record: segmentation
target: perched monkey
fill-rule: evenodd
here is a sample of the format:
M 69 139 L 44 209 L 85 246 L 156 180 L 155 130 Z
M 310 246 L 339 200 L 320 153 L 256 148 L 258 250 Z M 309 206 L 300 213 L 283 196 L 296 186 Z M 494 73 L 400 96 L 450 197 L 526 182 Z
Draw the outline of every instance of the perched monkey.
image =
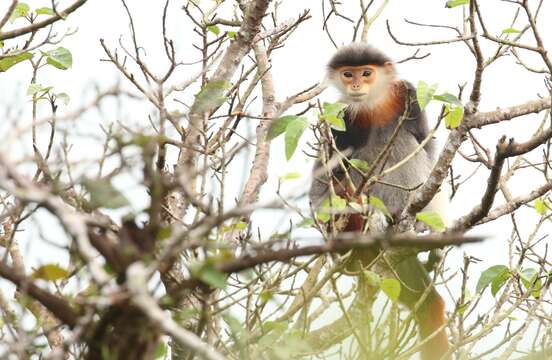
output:
M 378 157 L 382 159 L 373 174 L 377 174 L 401 161 L 416 150 L 429 133 L 425 115 L 418 105 L 414 86 L 398 78 L 393 63 L 386 55 L 370 46 L 356 43 L 340 48 L 328 63 L 328 79 L 341 93 L 341 101 L 348 105 L 344 114 L 346 131 L 331 130 L 337 149 L 349 159 L 360 159 L 372 166 Z M 421 338 L 433 336 L 422 349 L 422 359 L 427 360 L 440 359 L 448 350 L 448 339 L 445 330 L 437 330 L 445 324 L 444 302 L 434 288 L 430 288 L 428 297 L 415 309 L 416 304 L 430 283 L 429 275 L 415 255 L 396 265 L 395 271 L 402 284 L 400 301 L 415 312 Z M 366 190 L 369 194 L 380 198 L 395 217 L 399 215 L 406 205 L 411 191 L 428 179 L 435 158 L 435 143 L 431 138 L 417 154 L 395 171 L 390 173 Z M 328 196 L 331 184 L 336 194 L 350 200 L 354 192 L 348 184 L 352 183 L 355 188 L 363 183 L 363 175 L 349 166 L 347 179 L 343 166 L 335 165 L 331 170 L 331 176 L 321 169 L 322 163 L 318 161 L 313 171 L 315 175 L 309 195 L 312 204 L 316 207 Z M 364 220 L 359 214 L 351 214 L 342 231 L 363 231 Z M 377 254 L 377 250 L 354 251 L 352 258 L 367 266 Z M 390 141 L 403 117 L 402 123 L 395 138 L 385 156 L 381 157 L 382 151 Z

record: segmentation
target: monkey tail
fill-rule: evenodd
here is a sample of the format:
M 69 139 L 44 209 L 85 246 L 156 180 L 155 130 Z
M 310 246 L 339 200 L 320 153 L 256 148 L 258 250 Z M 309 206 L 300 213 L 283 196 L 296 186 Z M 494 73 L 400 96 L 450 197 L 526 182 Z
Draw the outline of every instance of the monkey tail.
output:
M 424 342 L 421 351 L 421 360 L 447 360 L 451 357 L 443 357 L 449 350 L 448 338 L 444 326 L 446 322 L 444 301 L 433 286 L 427 271 L 415 254 L 406 258 L 394 267 L 398 280 L 402 283 L 399 301 L 401 302 L 414 312 L 418 326 L 420 339 Z M 380 251 L 377 247 L 370 247 L 363 249 L 357 249 L 352 252 L 350 260 L 346 267 L 348 271 L 355 272 L 372 262 Z M 359 232 L 363 230 L 364 220 L 360 214 L 351 214 L 348 219 L 344 232 Z M 424 299 L 420 304 L 420 299 L 425 295 Z
M 415 255 L 407 258 L 398 264 L 395 269 L 398 276 L 402 284 L 401 293 L 399 300 L 414 312 L 418 326 L 420 338 L 424 343 L 421 352 L 421 358 L 424 360 L 444 360 L 443 356 L 448 352 L 449 347 L 448 338 L 444 326 L 446 322 L 444 301 L 432 285 L 428 274 L 422 264 Z M 430 286 L 429 292 L 423 301 L 419 303 L 426 290 Z
M 429 337 L 431 338 L 422 346 L 421 353 L 421 358 L 424 360 L 434 360 L 447 359 L 442 357 L 449 351 L 448 339 L 444 327 L 446 322 L 445 315 L 445 308 L 443 299 L 439 296 L 438 296 L 426 305 L 424 309 L 416 313 L 421 340 L 423 341 Z

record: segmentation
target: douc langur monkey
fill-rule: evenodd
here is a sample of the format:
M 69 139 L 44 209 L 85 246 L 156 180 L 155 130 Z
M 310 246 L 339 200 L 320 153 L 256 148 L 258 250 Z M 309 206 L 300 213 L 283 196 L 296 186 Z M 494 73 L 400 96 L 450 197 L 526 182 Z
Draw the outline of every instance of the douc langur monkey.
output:
M 353 43 L 338 50 L 328 64 L 328 79 L 341 93 L 341 102 L 348 104 L 344 113 L 345 131 L 332 130 L 335 147 L 349 159 L 359 159 L 373 165 L 389 142 L 391 144 L 379 165 L 378 172 L 391 167 L 413 153 L 429 133 L 427 121 L 416 100 L 416 90 L 413 85 L 397 77 L 395 66 L 385 54 L 368 45 Z M 422 348 L 421 355 L 423 360 L 436 360 L 446 353 L 449 347 L 444 325 L 446 323 L 444 302 L 432 285 L 426 269 L 415 255 L 402 260 L 393 270 L 402 284 L 399 301 L 414 311 L 421 340 L 431 336 Z M 398 216 L 406 205 L 411 191 L 428 179 L 435 157 L 435 143 L 431 138 L 419 152 L 395 171 L 391 172 L 367 189 L 368 194 L 380 198 L 394 217 Z M 352 192 L 348 184 L 352 183 L 356 187 L 362 185 L 364 175 L 350 166 L 344 170 L 347 164 L 333 165 L 329 172 L 323 170 L 323 165 L 319 159 L 313 169 L 314 177 L 309 195 L 312 206 L 317 208 L 330 194 L 330 186 L 336 194 L 350 201 Z M 363 231 L 365 219 L 359 214 L 350 214 L 341 231 Z M 371 263 L 377 254 L 377 249 L 368 250 L 354 250 L 351 257 L 365 266 Z M 400 127 L 394 141 L 389 141 L 400 122 Z M 425 300 L 419 301 L 423 294 L 427 294 Z

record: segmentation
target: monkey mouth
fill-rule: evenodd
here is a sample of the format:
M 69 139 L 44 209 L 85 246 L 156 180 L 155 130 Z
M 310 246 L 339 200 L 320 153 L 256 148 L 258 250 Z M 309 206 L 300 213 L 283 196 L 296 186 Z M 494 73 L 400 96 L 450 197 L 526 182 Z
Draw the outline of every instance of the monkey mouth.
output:
M 362 101 L 365 95 L 366 94 L 360 93 L 353 93 L 348 96 L 354 101 Z

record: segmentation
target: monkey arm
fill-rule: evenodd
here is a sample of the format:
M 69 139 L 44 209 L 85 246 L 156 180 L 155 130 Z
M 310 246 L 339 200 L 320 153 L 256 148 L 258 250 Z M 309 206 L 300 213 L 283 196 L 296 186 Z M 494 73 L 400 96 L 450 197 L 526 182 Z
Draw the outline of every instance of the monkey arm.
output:
M 407 110 L 407 118 L 404 125 L 407 131 L 411 133 L 416 139 L 420 143 L 429 135 L 429 127 L 426 115 L 424 111 L 422 111 L 417 101 L 416 88 L 412 83 L 405 81 L 404 82 L 407 89 L 407 94 L 406 98 L 408 103 L 406 108 Z M 431 159 L 434 160 L 436 155 L 435 140 L 431 139 L 424 147 L 424 149 Z
M 321 161 L 317 160 L 314 165 L 312 170 L 313 177 L 310 188 L 309 194 L 309 198 L 311 206 L 315 209 L 319 207 L 324 198 L 328 195 L 329 190 L 329 186 L 330 176 L 329 177 L 326 170 L 325 170 Z

